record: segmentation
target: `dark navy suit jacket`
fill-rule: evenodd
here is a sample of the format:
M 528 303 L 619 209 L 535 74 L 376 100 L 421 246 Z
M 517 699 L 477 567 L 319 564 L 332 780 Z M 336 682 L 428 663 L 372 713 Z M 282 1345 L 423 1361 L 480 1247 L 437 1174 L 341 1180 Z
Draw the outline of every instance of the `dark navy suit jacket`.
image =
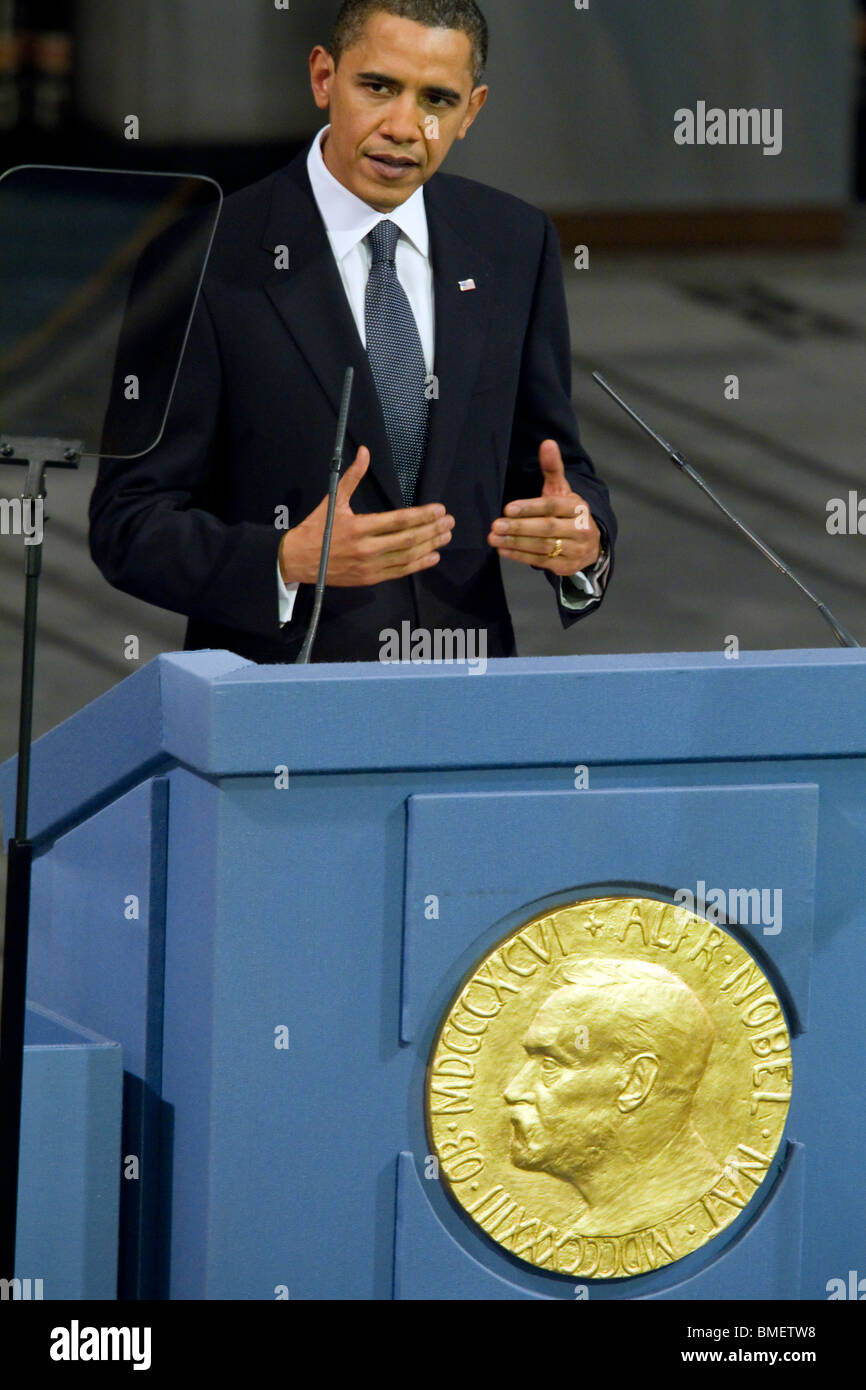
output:
M 312 587 L 301 586 L 291 624 L 279 627 L 276 509 L 287 507 L 291 526 L 303 520 L 324 498 L 345 368 L 355 366 L 355 386 L 348 428 L 347 463 L 362 443 L 371 449 L 372 467 L 352 499 L 355 511 L 369 513 L 401 508 L 400 491 L 375 384 L 313 195 L 303 154 L 276 173 L 225 200 L 162 439 L 147 455 L 127 462 L 103 458 L 90 505 L 90 554 L 112 586 L 189 618 L 186 649 L 225 648 L 260 664 L 294 661 L 312 609 Z M 486 542 L 490 527 L 509 500 L 539 495 L 542 483 L 537 450 L 546 437 L 559 441 L 571 487 L 585 498 L 613 548 L 617 529 L 607 490 L 582 447 L 571 401 L 571 356 L 559 244 L 548 217 L 520 200 L 475 182 L 437 172 L 424 188 L 434 270 L 437 398 L 432 401 L 429 443 L 415 504 L 441 502 L 456 519 L 453 539 L 433 571 L 365 589 L 328 589 L 315 655 L 317 661 L 377 660 L 385 629 L 486 629 L 488 656 L 511 656 L 516 651 L 497 555 Z M 289 247 L 289 268 L 275 268 L 277 246 Z M 584 616 L 559 605 L 564 626 Z M 477 289 L 461 292 L 460 282 L 472 279 Z

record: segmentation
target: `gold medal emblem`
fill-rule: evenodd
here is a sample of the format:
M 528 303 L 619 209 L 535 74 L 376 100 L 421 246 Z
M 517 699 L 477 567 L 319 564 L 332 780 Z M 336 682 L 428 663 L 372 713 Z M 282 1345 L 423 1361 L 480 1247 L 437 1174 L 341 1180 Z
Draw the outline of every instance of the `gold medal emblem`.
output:
M 720 1234 L 747 1207 L 768 1172 L 783 1136 L 793 1077 L 789 1034 L 780 1000 L 755 960 L 727 930 L 672 904 L 644 898 L 606 898 L 571 904 L 531 919 L 489 953 L 455 997 L 439 1030 L 428 1067 L 426 1097 L 428 1129 L 446 1188 L 469 1217 L 506 1251 L 541 1269 L 580 1279 L 633 1277 L 677 1261 Z

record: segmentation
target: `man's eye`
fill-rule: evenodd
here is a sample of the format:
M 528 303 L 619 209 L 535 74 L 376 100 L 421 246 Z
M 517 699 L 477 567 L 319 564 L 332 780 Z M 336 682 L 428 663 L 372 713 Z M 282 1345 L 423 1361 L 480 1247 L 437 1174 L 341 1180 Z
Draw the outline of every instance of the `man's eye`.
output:
M 550 1057 L 544 1057 L 542 1060 L 542 1070 L 545 1076 L 551 1077 L 557 1074 L 561 1070 L 556 1061 Z
M 375 94 L 384 94 L 388 93 L 390 89 L 385 84 L 375 83 L 366 84 L 368 89 Z

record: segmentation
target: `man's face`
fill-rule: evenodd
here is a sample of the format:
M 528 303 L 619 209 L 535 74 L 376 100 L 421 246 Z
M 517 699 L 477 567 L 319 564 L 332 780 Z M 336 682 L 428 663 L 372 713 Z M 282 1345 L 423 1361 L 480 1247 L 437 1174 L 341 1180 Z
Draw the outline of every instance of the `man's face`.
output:
M 511 1160 L 518 1169 L 542 1170 L 574 1182 L 582 1170 L 593 1169 L 616 1129 L 618 1114 L 616 1103 L 625 1083 L 627 1072 L 605 1044 L 603 1027 L 591 996 L 579 987 L 565 987 L 556 991 L 538 1010 L 523 1041 L 528 1060 L 503 1093 L 511 1111 Z
M 311 79 L 317 106 L 329 110 L 331 127 L 324 149 L 325 165 L 338 181 L 371 206 L 386 214 L 402 204 L 439 169 L 455 140 L 464 138 L 487 97 L 487 87 L 473 87 L 473 47 L 469 35 L 458 30 L 431 28 L 382 12 L 372 13 L 358 42 L 344 52 L 336 69 L 328 52 L 319 46 L 311 56 Z

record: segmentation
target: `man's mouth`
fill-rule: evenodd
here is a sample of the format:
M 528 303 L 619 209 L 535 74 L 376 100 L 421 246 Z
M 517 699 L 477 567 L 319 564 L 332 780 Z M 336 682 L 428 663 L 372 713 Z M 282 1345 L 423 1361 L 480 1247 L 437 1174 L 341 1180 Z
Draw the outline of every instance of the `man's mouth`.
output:
M 525 1144 L 529 1142 L 529 1134 L 534 1125 L 534 1117 L 531 1112 L 520 1113 L 516 1111 L 512 1111 L 509 1116 L 513 1132 L 513 1138 L 516 1142 Z
M 383 177 L 389 180 L 395 180 L 404 176 L 410 171 L 418 167 L 418 163 L 407 156 L 401 156 L 390 154 L 369 154 L 365 157 L 378 173 Z

